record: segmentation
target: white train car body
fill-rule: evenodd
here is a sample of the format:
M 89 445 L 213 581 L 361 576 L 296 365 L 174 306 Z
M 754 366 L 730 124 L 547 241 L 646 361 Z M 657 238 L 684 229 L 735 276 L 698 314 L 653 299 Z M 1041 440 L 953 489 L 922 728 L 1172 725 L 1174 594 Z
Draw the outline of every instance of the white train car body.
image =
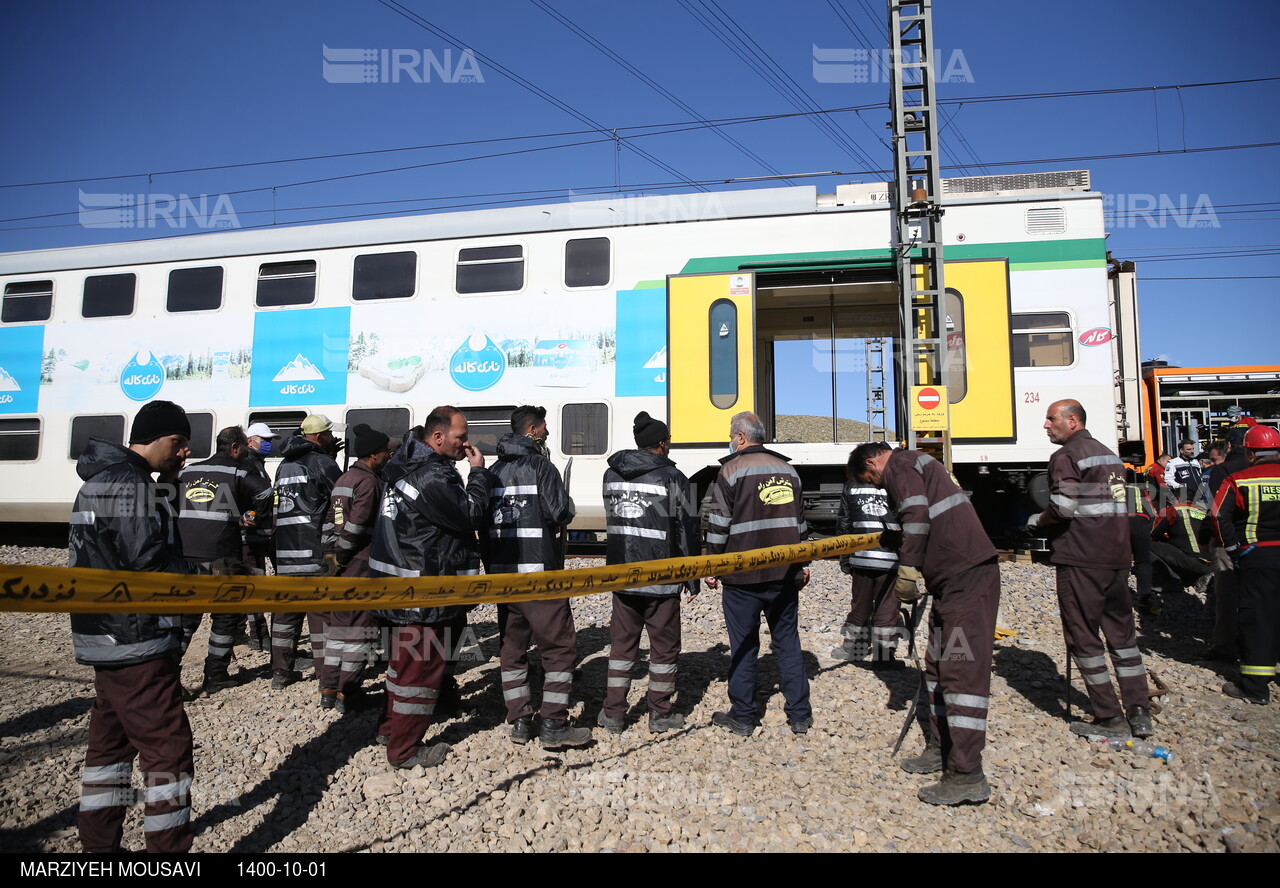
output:
M 832 196 L 809 187 L 616 199 L 274 229 L 230 231 L 137 242 L 0 255 L 0 522 L 64 522 L 78 484 L 73 462 L 90 434 L 123 438 L 138 406 L 156 397 L 176 401 L 194 415 L 193 457 L 206 455 L 219 428 L 262 420 L 285 432 L 311 411 L 401 434 L 439 404 L 455 404 L 470 415 L 474 437 L 491 447 L 512 407 L 529 402 L 549 408 L 551 456 L 560 466 L 571 456 L 580 530 L 604 526 L 599 482 L 609 453 L 632 445 L 631 420 L 640 409 L 671 420 L 679 466 L 705 486 L 723 454 L 729 415 L 755 409 L 802 471 L 813 508 L 830 510 L 849 452 L 875 420 L 862 396 L 862 434 L 834 421 L 868 385 L 867 342 L 886 342 L 891 363 L 898 322 L 889 210 L 876 186 L 843 186 Z M 1117 332 L 1108 284 L 1101 195 L 1087 191 L 1087 173 L 990 178 L 986 191 L 951 187 L 945 219 L 948 290 L 949 387 L 957 473 L 968 484 L 1004 493 L 1022 489 L 1053 450 L 1040 428 L 1048 402 L 1075 397 L 1087 406 L 1096 438 L 1117 445 Z M 831 432 L 785 433 L 787 342 L 831 358 Z M 1124 333 L 1136 353 L 1136 328 Z

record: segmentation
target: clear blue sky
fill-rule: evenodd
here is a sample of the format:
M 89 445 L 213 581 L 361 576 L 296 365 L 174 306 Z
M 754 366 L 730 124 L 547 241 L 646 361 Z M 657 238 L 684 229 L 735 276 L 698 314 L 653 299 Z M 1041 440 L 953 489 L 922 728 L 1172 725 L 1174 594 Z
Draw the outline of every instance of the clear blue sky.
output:
M 884 46 L 886 17 L 882 0 L 655 0 L 637 5 L 581 0 L 400 4 L 480 55 L 471 63 L 458 48 L 376 0 L 228 0 L 220 3 L 9 0 L 0 7 L 0 102 L 7 132 L 0 143 L 0 252 L 193 231 L 82 228 L 80 196 L 130 192 L 227 196 L 241 226 L 560 198 L 616 185 L 647 190 L 694 180 L 839 170 L 843 175 L 809 180 L 825 192 L 846 181 L 878 181 L 890 163 L 883 108 L 832 116 L 851 148 L 830 139 L 804 117 L 726 127 L 756 158 L 704 128 L 634 140 L 669 170 L 583 130 L 690 122 L 691 116 L 597 51 L 546 7 L 619 54 L 705 119 L 796 113 L 796 109 L 743 61 L 765 55 L 819 108 L 869 106 L 887 102 L 887 83 L 821 83 L 814 73 L 814 49 L 875 50 Z M 1113 216 L 1109 244 L 1115 256 L 1139 262 L 1143 356 L 1183 365 L 1278 363 L 1276 254 L 1280 251 L 1280 149 L 1270 147 L 1197 153 L 1183 149 L 1280 141 L 1280 82 L 949 106 L 944 160 L 988 164 L 992 173 L 1087 167 L 1116 207 L 1153 200 L 1186 210 L 1149 216 Z M 943 98 L 1129 88 L 1279 76 L 1280 13 L 1274 3 L 1252 4 L 1252 13 L 1197 1 L 1049 3 L 939 2 L 934 11 L 938 55 L 964 80 L 940 86 Z M 423 50 L 441 64 L 450 49 L 448 77 L 429 68 L 430 82 L 329 83 L 322 68 L 322 48 L 405 50 L 401 57 L 423 79 Z M 590 125 L 521 87 L 499 72 L 503 65 L 595 122 Z M 473 144 L 265 165 L 259 162 L 465 141 Z M 996 166 L 1009 161 L 1164 151 L 1165 155 Z M 720 41 L 697 17 L 743 30 Z M 330 80 L 351 76 L 353 62 L 333 56 Z M 591 141 L 577 146 L 483 159 L 475 156 Z M 417 168 L 356 178 L 331 178 L 396 167 Z M 236 169 L 164 172 L 239 163 Z M 946 175 L 977 175 L 979 167 L 946 170 Z

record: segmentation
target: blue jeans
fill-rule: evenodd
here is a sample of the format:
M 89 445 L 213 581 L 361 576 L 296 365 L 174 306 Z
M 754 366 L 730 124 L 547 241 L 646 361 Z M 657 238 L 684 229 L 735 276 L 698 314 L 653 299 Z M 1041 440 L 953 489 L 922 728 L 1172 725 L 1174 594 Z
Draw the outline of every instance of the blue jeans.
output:
M 782 692 L 786 701 L 785 711 L 789 722 L 796 722 L 812 716 L 808 678 L 804 669 L 798 630 L 798 591 L 794 579 L 774 582 L 723 587 L 722 604 L 730 640 L 731 654 L 728 689 L 733 719 L 749 724 L 757 723 L 756 688 L 760 617 L 764 615 L 771 633 L 771 647 L 778 660 Z

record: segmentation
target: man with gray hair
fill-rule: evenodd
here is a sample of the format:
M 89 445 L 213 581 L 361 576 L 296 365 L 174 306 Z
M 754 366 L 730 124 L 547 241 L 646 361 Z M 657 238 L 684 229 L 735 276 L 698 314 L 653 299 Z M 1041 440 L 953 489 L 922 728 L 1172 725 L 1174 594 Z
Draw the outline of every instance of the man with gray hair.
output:
M 771 646 L 778 659 L 787 720 L 793 733 L 806 734 L 813 725 L 808 679 L 805 673 L 798 631 L 798 594 L 809 579 L 808 567 L 798 562 L 736 573 L 726 578 L 722 595 L 723 609 L 730 638 L 731 658 L 728 681 L 731 710 L 713 715 L 713 723 L 743 737 L 751 735 L 757 723 L 756 680 L 760 616 L 765 615 L 771 633 Z M 731 419 L 730 455 L 721 460 L 722 466 L 713 489 L 707 528 L 707 549 L 710 555 L 800 543 L 808 530 L 803 515 L 802 481 L 786 457 L 764 448 L 765 428 L 757 415 L 744 411 Z M 709 577 L 706 584 L 714 590 L 719 584 L 719 578 Z

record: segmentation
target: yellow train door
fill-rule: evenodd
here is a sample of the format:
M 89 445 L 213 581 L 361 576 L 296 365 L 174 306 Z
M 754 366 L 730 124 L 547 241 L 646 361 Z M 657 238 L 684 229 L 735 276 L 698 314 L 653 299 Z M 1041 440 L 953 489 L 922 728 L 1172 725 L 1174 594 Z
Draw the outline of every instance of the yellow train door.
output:
M 730 418 L 739 411 L 755 411 L 755 280 L 751 272 L 672 275 L 667 278 L 668 311 L 668 413 L 673 443 L 688 445 L 719 445 L 728 439 Z

